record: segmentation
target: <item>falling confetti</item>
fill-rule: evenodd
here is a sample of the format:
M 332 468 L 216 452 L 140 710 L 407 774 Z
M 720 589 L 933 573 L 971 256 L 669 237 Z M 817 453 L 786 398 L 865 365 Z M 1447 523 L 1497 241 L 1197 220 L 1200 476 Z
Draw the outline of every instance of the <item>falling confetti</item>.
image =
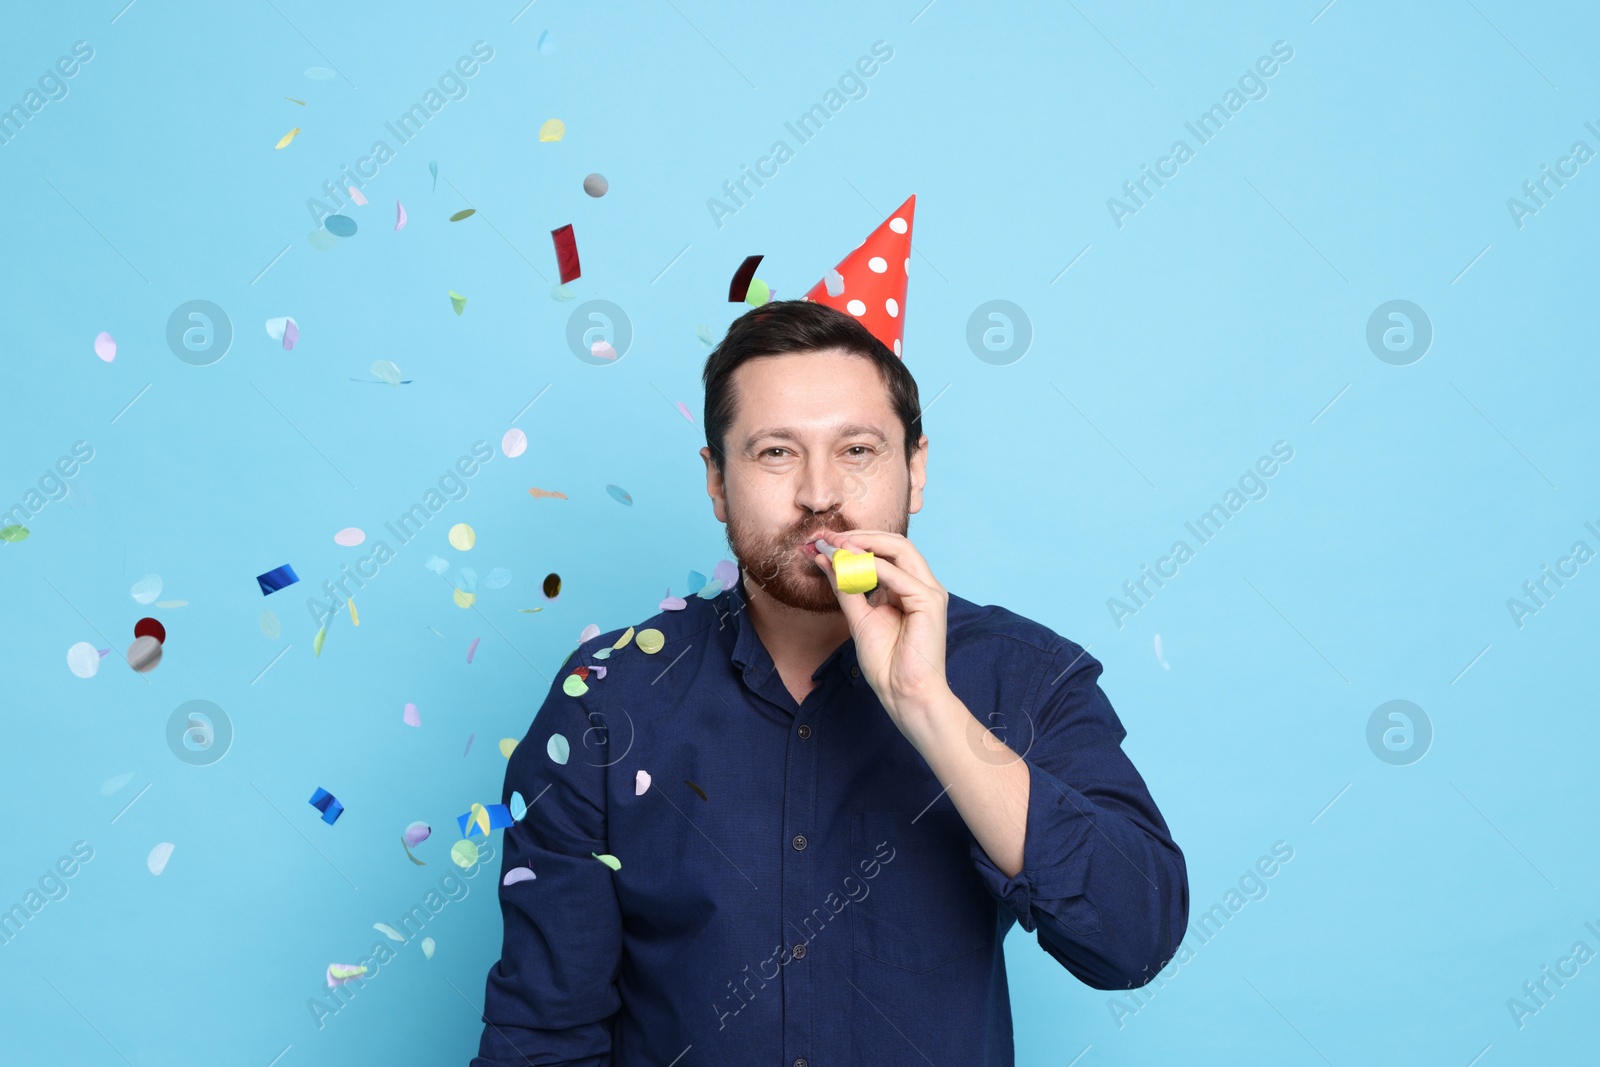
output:
M 695 421 L 687 406 L 681 401 L 676 401 L 675 405 L 685 419 L 691 423 Z
M 476 597 L 474 593 L 459 589 L 453 590 L 453 599 L 457 606 L 463 609 L 470 608 L 475 602 Z
M 313 645 L 314 655 L 319 658 L 325 640 L 326 632 L 326 627 L 325 625 L 318 630 L 313 639 Z
M 660 651 L 664 646 L 665 641 L 663 633 L 659 630 L 654 628 L 648 628 L 639 631 L 636 639 L 639 648 L 644 652 L 652 655 Z
M 588 687 L 582 675 L 578 674 L 569 674 L 563 680 L 563 691 L 566 695 L 577 697 L 584 695 L 588 691 Z
M 134 637 L 139 638 L 147 636 L 153 637 L 158 643 L 164 643 L 166 636 L 165 628 L 157 619 L 146 617 L 137 621 L 134 627 Z
M 397 942 L 404 943 L 405 937 L 391 926 L 385 923 L 379 922 L 373 924 L 373 928 L 390 939 Z
M 286 564 L 257 576 L 257 580 L 263 595 L 269 595 L 300 581 L 291 565 Z
M 152 875 L 159 876 L 163 873 L 175 848 L 174 844 L 170 842 L 162 842 L 153 847 L 147 857 L 147 867 Z
M 509 807 L 510 813 L 514 821 L 519 821 L 526 815 L 527 809 L 527 805 L 520 792 L 513 791 Z
M 517 867 L 507 872 L 503 879 L 503 886 L 510 886 L 521 882 L 534 880 L 537 876 L 529 867 Z
M 326 976 L 328 988 L 333 988 L 366 974 L 368 968 L 364 965 L 335 964 L 328 965 Z
M 396 364 L 388 360 L 380 359 L 374 361 L 368 369 L 379 379 L 390 386 L 396 386 L 402 383 L 402 373 Z
M 582 185 L 584 192 L 591 197 L 596 198 L 602 197 L 607 193 L 609 186 L 607 179 L 599 173 L 591 173 L 584 178 Z
M 344 810 L 344 805 L 335 797 L 324 789 L 318 787 L 308 802 L 320 811 L 322 820 L 330 825 L 334 824 Z
M 546 55 L 550 54 L 556 50 L 557 46 L 549 31 L 547 30 L 541 33 L 536 46 L 539 53 Z
M 134 600 L 141 604 L 149 604 L 155 601 L 160 595 L 163 585 L 160 575 L 151 574 L 143 577 L 134 583 L 130 589 L 130 593 Z
M 591 345 L 591 354 L 595 359 L 615 360 L 619 357 L 614 346 L 605 340 L 598 340 Z
M 475 739 L 475 733 L 470 734 L 463 754 L 464 758 L 470 753 L 470 750 Z
M 641 796 L 649 789 L 652 780 L 650 774 L 646 771 L 641 769 L 636 772 L 635 791 L 635 796 Z
M 434 955 L 436 947 L 436 943 L 433 938 L 429 937 L 422 940 L 421 945 L 425 958 L 431 961 Z
M 348 190 L 351 201 L 358 206 L 365 206 L 368 202 L 366 198 L 356 186 L 349 186 Z
M 481 638 L 474 638 L 469 646 L 466 655 L 466 661 L 469 665 L 472 663 Z
M 320 251 L 329 251 L 337 245 L 337 239 L 325 229 L 320 228 L 311 232 L 307 237 L 307 242 Z
M 581 274 L 579 258 L 573 227 L 570 223 L 551 231 L 560 273 L 559 281 L 564 285 L 579 278 Z
M 418 709 L 416 704 L 412 703 L 408 703 L 404 705 L 403 714 L 403 720 L 404 724 L 414 727 L 421 727 L 420 718 Z
M 26 539 L 31 534 L 27 527 L 16 524 L 9 524 L 0 528 L 0 539 L 10 543 L 18 543 Z
M 349 217 L 341 214 L 330 214 L 322 222 L 327 232 L 337 237 L 344 238 L 352 236 L 357 232 L 357 223 Z
M 87 642 L 79 642 L 68 648 L 66 659 L 69 669 L 75 676 L 85 679 L 96 676 L 100 663 L 100 657 L 94 645 Z
M 335 72 L 327 68 L 321 67 L 312 67 L 305 70 L 305 76 L 314 80 L 329 80 L 335 77 Z
M 483 582 L 484 587 L 488 589 L 499 589 L 509 585 L 512 580 L 512 573 L 504 568 L 495 568 L 488 573 Z
M 163 653 L 163 644 L 152 636 L 136 637 L 126 653 L 127 662 L 136 672 L 147 673 L 155 668 L 161 661 Z
M 685 783 L 704 801 L 708 799 L 706 794 L 703 789 L 691 780 L 685 779 Z
M 735 272 L 730 282 L 728 301 L 732 303 L 738 303 L 746 300 L 757 268 L 764 257 L 758 253 L 746 257 Z
M 352 596 L 347 602 L 349 612 L 353 626 L 359 626 L 359 616 Z
M 566 129 L 565 124 L 560 119 L 552 118 L 545 121 L 539 129 L 539 142 L 558 142 L 563 139 Z
M 609 854 L 598 854 L 591 852 L 591 855 L 612 869 L 613 871 L 620 870 L 621 864 L 617 857 Z
M 771 299 L 772 293 L 767 283 L 758 278 L 752 281 L 745 299 L 746 303 L 753 307 L 758 307 L 763 305 Z
M 451 851 L 451 858 L 456 865 L 464 869 L 470 867 L 478 862 L 479 850 L 473 842 L 463 839 L 453 845 Z
M 467 302 L 466 297 L 452 290 L 448 292 L 448 295 L 455 313 L 461 315 Z
M 362 529 L 355 527 L 349 527 L 339 530 L 333 537 L 336 544 L 346 547 L 356 547 L 365 541 L 366 535 Z
M 711 347 L 715 342 L 707 326 L 702 324 L 696 326 L 696 336 L 704 346 Z
M 297 127 L 292 129 L 281 138 L 277 143 L 275 147 L 278 151 L 289 145 L 302 128 Z
M 503 454 L 508 458 L 512 458 L 522 455 L 527 449 L 527 438 L 525 432 L 517 428 L 511 428 L 504 434 L 501 444 Z
M 559 284 L 552 287 L 550 291 L 551 298 L 558 302 L 566 302 L 575 299 L 576 294 L 564 285 Z
M 1159 633 L 1154 635 L 1154 651 L 1160 665 L 1163 669 L 1171 671 L 1170 664 L 1164 659 L 1163 645 L 1161 637 Z
M 516 738 L 504 738 L 499 743 L 499 748 L 501 753 L 505 758 L 509 759 L 518 742 Z
M 428 839 L 431 834 L 431 828 L 427 823 L 416 821 L 407 826 L 403 835 L 404 843 L 409 847 L 413 847 Z
M 276 640 L 281 634 L 281 622 L 273 611 L 267 609 L 262 612 L 259 621 L 260 630 L 267 639 Z
M 438 165 L 437 161 L 429 161 L 429 169 L 433 180 L 432 191 L 436 191 L 438 174 Z
M 608 484 L 605 489 L 611 497 L 624 505 L 631 506 L 633 502 L 630 494 L 618 486 L 612 484 Z
M 449 528 L 448 539 L 451 546 L 461 551 L 471 550 L 475 543 L 475 531 L 471 526 L 465 523 L 458 523 Z
M 553 733 L 547 743 L 547 752 L 551 760 L 557 764 L 566 765 L 570 755 L 570 747 L 567 738 L 559 733 Z
M 449 566 L 448 562 L 437 556 L 430 556 L 429 560 L 424 564 L 425 568 L 436 574 L 441 576 L 447 571 Z
M 825 276 L 824 280 L 825 290 L 830 296 L 836 297 L 843 294 L 845 284 L 843 276 L 837 269 L 830 269 Z
M 114 360 L 118 348 L 112 335 L 107 332 L 102 331 L 94 338 L 94 351 L 101 360 L 108 363 Z
M 266 331 L 271 338 L 281 342 L 284 350 L 292 350 L 299 337 L 299 330 L 298 325 L 292 317 L 278 317 L 266 320 L 265 325 Z
M 553 599 L 559 596 L 561 589 L 562 582 L 559 574 L 551 573 L 544 578 L 542 585 L 542 591 L 547 598 Z
M 302 106 L 306 106 L 306 102 L 300 99 L 285 96 L 285 99 L 298 105 Z
M 475 214 L 476 208 L 468 208 L 456 212 L 449 217 L 449 221 L 454 222 L 461 221 Z
M 396 209 L 397 215 L 394 229 L 397 231 L 401 230 L 405 227 L 407 220 L 407 214 L 403 206 L 402 202 L 397 199 Z
M 109 796 L 118 791 L 132 779 L 132 771 L 112 777 L 103 783 L 100 790 L 103 795 Z
M 536 499 L 548 497 L 562 499 L 564 500 L 569 499 L 564 493 L 545 490 L 535 487 L 528 489 L 529 494 Z

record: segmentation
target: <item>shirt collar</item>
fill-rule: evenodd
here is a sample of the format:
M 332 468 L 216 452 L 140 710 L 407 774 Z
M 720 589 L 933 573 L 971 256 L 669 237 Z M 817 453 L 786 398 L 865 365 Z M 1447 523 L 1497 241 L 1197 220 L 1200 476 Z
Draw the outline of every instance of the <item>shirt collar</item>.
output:
M 725 602 L 720 610 L 734 630 L 735 637 L 731 659 L 754 685 L 759 683 L 767 673 L 776 671 L 775 665 L 756 628 L 748 617 L 745 576 L 741 566 L 735 585 L 717 597 Z M 856 648 L 853 638 L 847 638 L 813 673 L 812 680 L 820 680 L 827 671 L 835 669 L 841 672 L 848 681 L 858 680 Z

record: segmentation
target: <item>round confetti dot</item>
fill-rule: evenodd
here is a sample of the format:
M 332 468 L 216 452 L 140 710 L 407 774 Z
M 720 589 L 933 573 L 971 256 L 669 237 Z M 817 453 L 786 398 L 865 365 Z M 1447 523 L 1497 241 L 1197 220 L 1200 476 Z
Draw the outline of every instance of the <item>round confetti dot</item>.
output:
M 426 840 L 431 834 L 431 827 L 424 822 L 418 821 L 408 825 L 404 832 L 404 840 L 407 846 L 414 847 Z
M 581 696 L 588 692 L 588 687 L 583 678 L 576 674 L 569 674 L 564 678 L 562 687 L 565 694 L 574 697 Z
M 107 332 L 101 331 L 94 340 L 94 349 L 98 358 L 107 363 L 112 362 L 116 356 L 117 345 L 112 335 Z
M 168 842 L 163 842 L 152 848 L 147 857 L 147 868 L 152 875 L 159 876 L 165 869 L 175 848 L 175 844 Z
M 24 526 L 16 524 L 9 524 L 0 528 L 0 540 L 12 543 L 17 543 L 23 541 L 30 535 L 30 531 Z
M 466 523 L 458 523 L 449 528 L 448 539 L 451 546 L 461 551 L 468 551 L 474 546 L 476 537 L 474 529 Z
M 875 273 L 885 273 L 887 269 L 887 261 L 882 257 L 874 256 L 869 259 L 868 264 L 869 269 Z
M 503 454 L 510 459 L 522 455 L 527 449 L 527 438 L 525 432 L 517 428 L 512 428 L 504 434 L 501 445 Z
M 612 344 L 604 340 L 598 340 L 591 345 L 591 355 L 596 359 L 615 361 L 618 357 L 618 353 Z
M 570 751 L 569 741 L 561 733 L 553 733 L 547 743 L 547 753 L 553 762 L 564 765 L 568 762 Z
M 94 645 L 87 642 L 80 642 L 71 646 L 67 652 L 67 662 L 69 669 L 76 677 L 88 679 L 97 673 L 100 663 L 100 657 Z
M 583 179 L 583 188 L 585 193 L 592 197 L 597 198 L 604 196 L 608 190 L 608 181 L 604 176 L 598 173 L 591 173 Z
M 636 639 L 639 649 L 648 654 L 654 654 L 660 651 L 664 646 L 664 635 L 656 628 L 646 628 L 638 632 Z
M 906 221 L 901 217 L 897 216 L 890 219 L 889 223 L 889 227 L 895 234 L 902 234 L 906 233 L 908 228 Z
M 858 299 L 853 299 L 847 302 L 847 309 L 852 315 L 859 316 L 863 315 L 866 310 L 866 306 L 864 302 Z
M 542 590 L 545 597 L 552 599 L 558 597 L 561 591 L 562 581 L 559 575 L 552 572 L 545 577 L 542 584 Z
M 322 222 L 327 232 L 341 238 L 353 236 L 357 231 L 357 223 L 349 217 L 341 214 L 333 214 L 326 217 Z
M 752 279 L 744 301 L 752 307 L 760 307 L 771 300 L 771 291 L 769 285 L 759 278 Z
M 541 142 L 554 142 L 562 140 L 566 129 L 565 124 L 559 119 L 552 118 L 544 122 L 540 127 L 538 137 Z
M 267 639 L 276 640 L 281 634 L 281 625 L 280 621 L 274 612 L 269 609 L 262 612 L 259 621 L 260 630 Z
M 478 862 L 479 856 L 479 851 L 476 845 L 469 840 L 463 839 L 453 845 L 451 851 L 451 858 L 456 865 L 464 869 L 472 866 Z
M 163 644 L 152 636 L 146 635 L 137 637 L 127 651 L 126 658 L 130 666 L 137 672 L 146 673 L 153 669 L 160 663 L 162 656 Z
M 163 586 L 163 582 L 159 575 L 152 574 L 145 576 L 134 583 L 130 589 L 130 594 L 139 604 L 149 604 L 155 601 L 160 595 Z
M 504 738 L 499 743 L 499 750 L 504 757 L 509 759 L 517 744 L 517 740 L 512 738 Z
M 453 599 L 457 606 L 463 609 L 471 608 L 476 598 L 475 593 L 464 591 L 460 589 L 453 589 Z
M 885 300 L 885 309 L 891 318 L 897 317 L 899 313 L 899 306 L 897 301 L 892 297 Z
M 163 625 L 156 619 L 149 617 L 139 619 L 134 628 L 134 634 L 136 638 L 142 638 L 148 636 L 152 637 L 159 643 L 164 643 L 166 636 L 166 632 Z
M 365 541 L 366 535 L 362 529 L 354 527 L 343 528 L 335 534 L 333 538 L 336 544 L 346 547 L 356 547 Z

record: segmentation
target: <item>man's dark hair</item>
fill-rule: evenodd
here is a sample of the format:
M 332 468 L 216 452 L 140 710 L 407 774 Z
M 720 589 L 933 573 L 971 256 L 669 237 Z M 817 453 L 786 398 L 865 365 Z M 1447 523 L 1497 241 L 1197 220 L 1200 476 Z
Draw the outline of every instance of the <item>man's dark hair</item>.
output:
M 732 323 L 721 343 L 709 355 L 702 374 L 705 391 L 704 417 L 707 443 L 719 474 L 725 474 L 724 442 L 736 414 L 736 397 L 731 383 L 734 370 L 751 359 L 801 352 L 838 349 L 873 361 L 889 393 L 890 402 L 904 426 L 904 451 L 908 468 L 923 432 L 918 386 L 903 362 L 856 318 L 821 303 L 803 300 L 773 301 L 746 313 Z

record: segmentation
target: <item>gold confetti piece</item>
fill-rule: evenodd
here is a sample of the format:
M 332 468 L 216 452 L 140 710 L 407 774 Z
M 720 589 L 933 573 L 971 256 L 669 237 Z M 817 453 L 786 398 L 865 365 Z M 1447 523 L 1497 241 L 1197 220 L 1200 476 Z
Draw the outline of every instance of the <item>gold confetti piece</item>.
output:
M 499 747 L 502 754 L 505 758 L 509 759 L 518 743 L 517 739 L 511 738 L 504 738 L 499 743 Z
M 451 527 L 448 533 L 448 540 L 451 546 L 461 551 L 470 550 L 475 544 L 475 531 L 471 526 L 465 523 L 457 523 Z
M 289 97 L 285 97 L 285 99 L 298 105 L 302 106 L 306 106 L 306 102 L 298 99 Z
M 707 796 L 703 789 L 691 780 L 685 779 L 685 784 L 689 786 L 703 801 L 708 800 Z
M 631 625 L 612 647 L 617 650 L 619 650 L 627 646 L 634 638 L 634 629 Z
M 280 139 L 275 148 L 280 150 L 289 144 L 302 129 L 297 127 L 292 129 Z
M 324 643 L 326 632 L 325 626 L 318 630 L 313 640 L 313 646 L 315 655 L 319 658 Z
M 527 491 L 536 499 L 546 497 L 557 498 L 565 500 L 569 498 L 563 493 L 555 491 L 548 491 L 538 488 L 531 488 Z
M 609 854 L 596 854 L 591 852 L 591 855 L 615 871 L 620 869 L 621 864 L 618 858 Z
M 475 594 L 457 589 L 453 591 L 453 599 L 457 606 L 463 609 L 470 608 L 475 602 Z
M 562 688 L 565 694 L 574 697 L 583 696 L 588 690 L 585 680 L 576 674 L 569 674 L 564 679 Z
M 359 617 L 352 597 L 347 602 L 353 626 L 359 626 Z
M 648 654 L 654 654 L 660 651 L 664 646 L 664 636 L 661 631 L 653 628 L 648 628 L 639 632 L 637 639 L 640 650 Z
M 563 139 L 566 128 L 562 120 L 551 118 L 541 125 L 539 132 L 539 141 L 544 142 L 557 142 Z
M 450 216 L 449 221 L 454 222 L 463 220 L 475 214 L 475 208 L 469 208 L 456 212 Z

